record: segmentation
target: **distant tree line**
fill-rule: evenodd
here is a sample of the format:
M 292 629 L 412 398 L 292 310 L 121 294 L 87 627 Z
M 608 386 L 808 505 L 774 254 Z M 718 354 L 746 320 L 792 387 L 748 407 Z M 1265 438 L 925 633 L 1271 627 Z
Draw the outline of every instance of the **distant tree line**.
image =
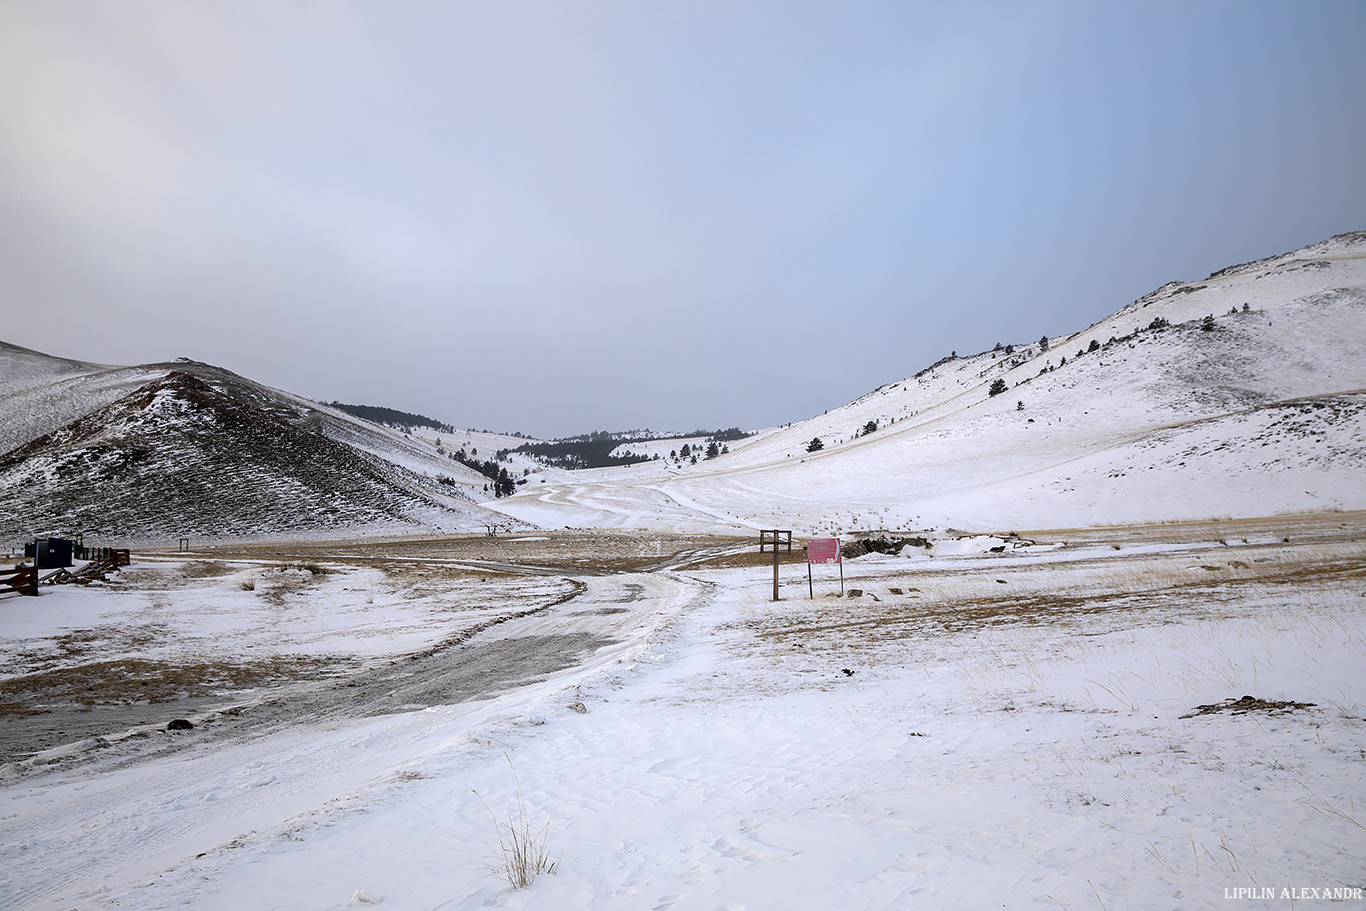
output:
M 726 442 L 747 438 L 750 434 L 735 427 L 727 429 L 714 431 L 698 430 L 685 434 L 676 434 L 668 436 L 659 437 L 659 439 L 681 439 L 703 437 L 709 441 Z
M 602 431 L 594 431 L 586 435 L 551 441 L 525 444 L 513 450 L 533 457 L 547 465 L 570 470 L 632 464 L 651 460 L 650 456 L 634 453 L 628 451 L 620 455 L 612 455 L 613 451 L 626 442 L 638 442 L 639 438 L 622 439 L 623 435 Z
M 462 448 L 456 451 L 448 453 L 450 458 L 475 470 L 490 479 L 495 497 L 500 498 L 508 496 L 515 492 L 517 483 L 509 474 L 506 467 L 499 464 L 497 459 L 484 461 L 467 453 L 466 449 Z
M 724 450 L 723 443 L 744 438 L 750 435 L 736 427 L 715 431 L 698 430 L 688 434 L 666 434 L 643 431 L 618 432 L 596 431 L 577 436 L 551 441 L 526 444 L 514 450 L 500 450 L 499 457 L 513 451 L 528 455 L 547 465 L 571 470 L 632 464 L 660 458 L 626 450 L 620 454 L 612 453 L 624 445 L 651 441 L 705 437 L 708 443 L 706 458 L 714 458 Z M 694 449 L 685 444 L 682 458 L 689 458 Z M 680 453 L 676 452 L 670 455 L 677 461 Z
M 382 425 L 409 430 L 419 427 L 430 428 L 439 432 L 454 433 L 454 428 L 450 425 L 425 416 L 380 406 L 349 404 L 333 401 L 325 404 L 366 420 Z

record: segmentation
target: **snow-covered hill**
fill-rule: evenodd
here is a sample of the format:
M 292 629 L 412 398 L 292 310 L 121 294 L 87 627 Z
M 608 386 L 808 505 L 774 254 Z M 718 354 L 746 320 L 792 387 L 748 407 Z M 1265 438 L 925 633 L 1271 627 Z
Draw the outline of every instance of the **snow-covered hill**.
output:
M 0 349 L 1 428 L 0 477 L 6 507 L 0 515 L 0 540 L 19 541 L 36 535 L 84 533 L 90 543 L 227 536 L 289 536 L 476 529 L 509 521 L 478 506 L 487 479 L 425 442 L 208 365 L 188 361 L 123 368 L 74 362 L 3 344 Z
M 965 357 L 954 356 L 818 417 L 769 432 L 721 458 L 678 469 L 654 464 L 603 470 L 532 485 L 495 508 L 544 526 L 782 527 L 808 533 L 952 526 L 1002 530 L 1366 508 L 1366 233 L 1352 233 L 1270 259 L 1224 269 L 1199 282 L 1171 282 L 1074 335 L 1011 345 Z M 825 448 L 808 452 L 817 437 Z

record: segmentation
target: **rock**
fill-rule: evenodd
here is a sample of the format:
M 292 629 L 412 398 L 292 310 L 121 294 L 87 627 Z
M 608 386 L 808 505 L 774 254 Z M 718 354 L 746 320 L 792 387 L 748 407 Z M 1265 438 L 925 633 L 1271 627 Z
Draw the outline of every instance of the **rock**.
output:
M 864 593 L 864 591 L 860 589 L 852 588 L 847 591 L 846 597 L 853 598 L 861 597 Z
M 188 719 L 172 719 L 167 725 L 166 729 L 169 731 L 179 731 L 192 730 L 195 726 Z
M 582 714 L 586 714 L 588 710 L 584 704 L 580 701 L 576 700 L 568 704 L 568 708 L 577 713 Z

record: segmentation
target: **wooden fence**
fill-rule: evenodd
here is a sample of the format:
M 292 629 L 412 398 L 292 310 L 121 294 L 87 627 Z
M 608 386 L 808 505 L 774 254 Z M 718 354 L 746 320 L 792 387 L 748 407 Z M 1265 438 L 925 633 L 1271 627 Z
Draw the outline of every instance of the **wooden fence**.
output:
M 0 570 L 0 595 L 20 594 L 38 596 L 38 586 L 38 573 L 36 567 L 25 566 Z
M 73 555 L 77 559 L 95 562 L 112 561 L 116 567 L 128 566 L 131 562 L 130 549 L 120 549 L 105 547 L 86 547 L 78 544 L 73 550 Z

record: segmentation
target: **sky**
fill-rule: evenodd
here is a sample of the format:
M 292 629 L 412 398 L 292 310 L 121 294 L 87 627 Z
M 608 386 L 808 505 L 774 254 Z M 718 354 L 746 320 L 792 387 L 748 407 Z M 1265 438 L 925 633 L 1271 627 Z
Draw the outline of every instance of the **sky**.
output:
M 554 437 L 596 430 L 759 428 L 804 419 L 910 375 L 944 356 L 1078 331 L 1171 279 L 1189 280 L 1366 226 L 1366 2 L 1222 2 L 776 2 L 236 0 L 0 1 L 0 340 L 59 356 L 116 365 L 193 358 L 316 400 L 386 405 L 466 427 Z

